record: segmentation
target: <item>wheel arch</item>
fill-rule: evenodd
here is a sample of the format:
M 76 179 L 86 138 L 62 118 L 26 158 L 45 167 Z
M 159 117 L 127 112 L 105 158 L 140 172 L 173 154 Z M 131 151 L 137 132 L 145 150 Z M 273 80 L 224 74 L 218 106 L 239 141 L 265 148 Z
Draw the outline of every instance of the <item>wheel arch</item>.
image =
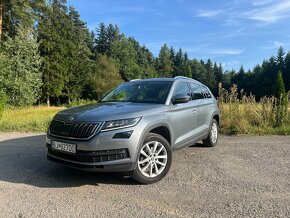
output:
M 138 149 L 136 151 L 137 153 L 135 155 L 136 159 L 138 157 L 138 153 L 145 140 L 147 136 L 150 132 L 159 134 L 158 131 L 165 130 L 166 130 L 166 134 L 168 134 L 169 135 L 165 135 L 171 140 L 168 141 L 168 139 L 161 134 L 159 135 L 163 136 L 168 142 L 171 148 L 172 150 L 173 146 L 173 136 L 172 131 L 170 127 L 167 123 L 159 123 L 151 125 L 150 125 L 143 131 L 142 136 L 139 141 L 138 145 Z M 135 164 L 134 169 L 135 169 L 137 165 L 137 161 L 135 161 Z

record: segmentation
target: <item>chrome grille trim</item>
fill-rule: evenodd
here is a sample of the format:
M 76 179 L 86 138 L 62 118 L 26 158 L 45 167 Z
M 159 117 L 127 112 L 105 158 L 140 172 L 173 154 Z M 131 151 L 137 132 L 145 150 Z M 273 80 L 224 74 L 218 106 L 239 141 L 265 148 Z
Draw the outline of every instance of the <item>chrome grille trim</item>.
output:
M 78 122 L 68 123 L 64 121 L 57 120 L 53 120 L 50 125 L 48 130 L 49 134 L 49 135 L 60 138 L 78 140 L 89 140 L 99 132 L 101 127 L 101 122 Z

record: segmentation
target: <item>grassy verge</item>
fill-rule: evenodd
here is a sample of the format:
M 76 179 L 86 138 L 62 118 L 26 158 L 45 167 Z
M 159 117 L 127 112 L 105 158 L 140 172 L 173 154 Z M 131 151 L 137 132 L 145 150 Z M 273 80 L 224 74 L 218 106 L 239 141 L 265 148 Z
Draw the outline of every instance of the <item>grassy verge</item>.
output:
M 275 135 L 290 135 L 290 106 L 287 102 L 287 99 L 278 99 L 274 97 L 265 97 L 261 98 L 259 102 L 256 101 L 254 96 L 250 95 L 248 96 L 244 94 L 242 90 L 238 93 L 237 88 L 234 84 L 229 93 L 220 86 L 219 95 L 219 106 L 221 111 L 222 117 L 222 125 L 221 132 L 228 135 L 239 134 L 266 135 L 270 134 Z
M 270 122 L 266 122 L 264 116 L 266 115 L 261 115 L 264 109 L 260 103 L 245 103 L 241 104 L 222 104 L 220 107 L 222 114 L 222 125 L 220 131 L 224 134 L 239 134 L 262 135 L 290 135 L 290 120 L 283 125 L 278 127 L 273 127 Z M 43 106 L 39 107 L 34 107 L 18 109 L 6 109 L 0 122 L 0 131 L 35 132 L 46 132 L 46 131 L 51 120 L 56 113 L 65 108 L 61 107 L 48 107 Z
M 8 131 L 29 132 L 46 132 L 48 126 L 51 120 L 56 113 L 63 108 L 59 107 L 47 107 L 41 106 L 39 107 L 35 107 L 16 109 L 7 109 L 4 111 L 2 119 L 0 121 L 0 131 Z

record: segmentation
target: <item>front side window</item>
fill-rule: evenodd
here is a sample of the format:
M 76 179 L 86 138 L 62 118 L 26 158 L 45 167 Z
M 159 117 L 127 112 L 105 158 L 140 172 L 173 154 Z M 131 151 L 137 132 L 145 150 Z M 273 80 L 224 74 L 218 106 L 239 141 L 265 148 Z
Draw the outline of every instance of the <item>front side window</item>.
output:
M 191 90 L 192 94 L 192 100 L 203 99 L 204 97 L 202 90 L 200 85 L 194 83 L 190 83 Z
M 174 92 L 173 96 L 175 96 L 179 94 L 185 96 L 187 95 L 190 96 L 190 91 L 188 86 L 186 82 L 179 82 L 176 87 Z
M 172 82 L 166 81 L 147 81 L 138 83 L 137 82 L 131 83 L 126 83 L 119 86 L 106 95 L 101 101 L 102 102 L 124 102 L 145 103 L 149 103 L 164 104 L 166 100 L 171 87 Z

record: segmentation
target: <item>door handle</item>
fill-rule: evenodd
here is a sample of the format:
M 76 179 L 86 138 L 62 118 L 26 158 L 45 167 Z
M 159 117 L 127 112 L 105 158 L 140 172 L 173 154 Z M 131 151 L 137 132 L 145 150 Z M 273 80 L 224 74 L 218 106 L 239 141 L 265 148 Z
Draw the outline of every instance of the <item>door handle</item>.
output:
M 197 111 L 196 110 L 192 110 L 192 114 L 196 114 Z

